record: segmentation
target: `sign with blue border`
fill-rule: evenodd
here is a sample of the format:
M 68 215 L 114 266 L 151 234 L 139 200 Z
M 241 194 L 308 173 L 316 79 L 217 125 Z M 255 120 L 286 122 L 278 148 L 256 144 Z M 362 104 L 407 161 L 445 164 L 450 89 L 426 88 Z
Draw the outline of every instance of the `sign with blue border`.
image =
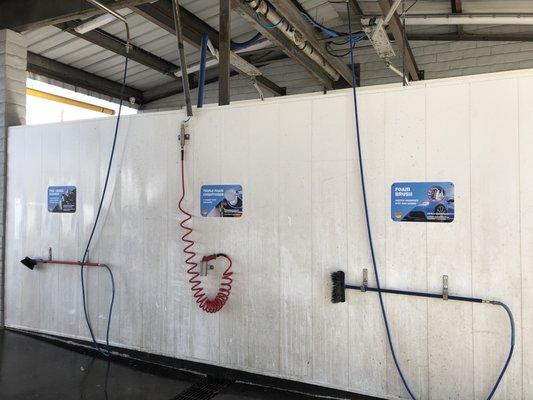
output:
M 200 203 L 201 209 L 201 215 L 205 217 L 241 217 L 243 212 L 243 190 L 241 185 L 205 185 L 201 187 L 201 199 Z
M 391 191 L 391 217 L 393 221 L 404 222 L 452 222 L 454 219 L 454 184 L 451 182 L 400 182 L 392 184 Z
M 72 213 L 76 212 L 76 194 L 77 190 L 75 186 L 49 186 L 48 189 L 48 211 L 54 213 Z

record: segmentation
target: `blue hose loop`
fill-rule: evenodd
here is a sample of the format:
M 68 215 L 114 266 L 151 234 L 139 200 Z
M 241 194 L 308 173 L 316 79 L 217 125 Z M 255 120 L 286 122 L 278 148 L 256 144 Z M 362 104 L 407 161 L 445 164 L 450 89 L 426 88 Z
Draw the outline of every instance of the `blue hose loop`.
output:
M 232 41 L 231 44 L 231 50 L 236 51 L 244 49 L 254 44 L 260 40 L 262 36 L 261 33 L 257 32 L 255 36 L 248 40 L 243 42 L 236 42 Z

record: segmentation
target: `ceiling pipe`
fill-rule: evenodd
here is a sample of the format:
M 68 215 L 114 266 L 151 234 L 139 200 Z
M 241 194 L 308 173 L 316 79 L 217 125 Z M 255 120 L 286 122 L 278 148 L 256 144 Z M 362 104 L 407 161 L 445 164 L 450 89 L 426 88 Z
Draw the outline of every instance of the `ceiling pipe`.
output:
M 533 25 L 533 14 L 464 14 L 443 15 L 433 14 L 420 15 L 410 14 L 405 16 L 405 21 L 406 25 L 482 25 Z
M 281 32 L 299 48 L 306 55 L 322 67 L 327 74 L 335 81 L 340 80 L 340 75 L 305 39 L 303 35 L 287 22 L 270 4 L 263 0 L 249 0 L 244 3 L 250 7 L 272 25 L 269 29 L 277 29 Z

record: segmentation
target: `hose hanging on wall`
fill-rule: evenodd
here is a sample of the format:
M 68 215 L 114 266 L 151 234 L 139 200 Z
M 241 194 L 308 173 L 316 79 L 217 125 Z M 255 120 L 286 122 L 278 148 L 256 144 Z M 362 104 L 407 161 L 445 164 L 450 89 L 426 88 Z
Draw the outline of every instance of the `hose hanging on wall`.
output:
M 128 22 L 124 17 L 96 1 L 97 0 L 87 0 L 91 3 L 114 16 L 125 24 L 127 37 L 126 44 L 126 52 L 119 104 L 112 145 L 105 179 L 96 216 L 82 258 L 80 265 L 80 274 L 83 306 L 85 319 L 94 347 L 103 357 L 110 357 L 109 341 L 110 329 L 115 293 L 115 283 L 112 271 L 107 265 L 103 265 L 107 270 L 110 276 L 112 287 L 112 296 L 109 309 L 106 332 L 106 349 L 102 349 L 97 342 L 95 336 L 88 311 L 85 286 L 84 273 L 84 268 L 87 263 L 90 248 L 96 229 L 101 213 L 107 190 L 114 157 L 120 123 L 128 70 L 128 66 L 130 45 L 130 32 Z
M 388 320 L 383 298 L 383 293 L 387 293 L 432 298 L 441 298 L 441 296 L 436 294 L 388 289 L 382 288 L 380 284 L 379 273 L 373 243 L 372 236 L 366 191 L 359 124 L 359 120 L 356 85 L 355 64 L 354 47 L 350 45 L 350 59 L 352 75 L 352 83 L 354 106 L 354 111 L 359 168 L 368 240 L 376 284 L 376 288 L 369 288 L 365 285 L 361 286 L 350 285 L 346 285 L 344 281 L 344 272 L 340 271 L 332 273 L 332 303 L 344 302 L 345 298 L 345 289 L 358 289 L 362 291 L 370 291 L 377 292 L 379 299 L 381 312 L 385 327 L 388 344 L 396 368 L 404 386 L 412 400 L 417 400 L 405 377 L 399 362 L 392 339 L 391 331 Z M 478 303 L 483 303 L 501 306 L 506 312 L 509 318 L 511 330 L 510 349 L 504 365 L 498 377 L 496 382 L 487 398 L 489 400 L 493 397 L 509 365 L 513 354 L 515 343 L 515 327 L 513 315 L 509 307 L 505 304 L 501 302 L 493 300 L 485 300 L 474 298 L 454 296 L 447 296 L 448 299 L 453 300 Z M 350 9 L 348 2 L 346 2 L 349 32 L 349 42 L 353 43 L 352 32 L 352 25 Z
M 186 133 L 186 124 L 193 115 L 190 94 L 188 87 L 188 80 L 182 34 L 182 29 L 180 15 L 180 6 L 178 0 L 172 0 L 173 6 L 176 32 L 176 36 L 180 58 L 180 63 L 182 70 L 182 81 L 185 89 L 184 94 L 187 111 L 188 119 L 182 123 L 180 135 L 179 135 L 181 151 L 181 184 L 182 194 L 178 204 L 178 208 L 185 217 L 180 224 L 181 228 L 185 231 L 181 239 L 185 245 L 183 251 L 185 258 L 185 262 L 188 268 L 187 272 L 190 276 L 189 282 L 192 284 L 191 290 L 196 301 L 200 308 L 209 313 L 215 313 L 221 310 L 226 303 L 231 292 L 232 276 L 232 261 L 230 257 L 222 253 L 216 253 L 202 257 L 202 263 L 206 265 L 207 262 L 218 258 L 223 258 L 227 261 L 228 265 L 222 275 L 221 283 L 217 294 L 212 300 L 208 297 L 203 288 L 199 279 L 200 273 L 197 269 L 199 264 L 194 261 L 197 254 L 193 249 L 195 242 L 189 238 L 194 230 L 186 225 L 192 219 L 192 215 L 184 209 L 183 204 L 186 195 L 185 176 L 185 145 L 186 141 L 189 137 Z M 207 46 L 208 37 L 204 35 L 202 41 L 204 63 L 205 65 L 205 50 Z M 198 108 L 203 104 L 203 90 L 199 96 Z
M 180 238 L 185 244 L 183 251 L 185 258 L 185 262 L 188 267 L 187 272 L 190 276 L 189 281 L 192 285 L 191 289 L 198 305 L 203 310 L 209 313 L 215 313 L 221 310 L 226 303 L 230 295 L 232 286 L 232 261 L 230 257 L 223 253 L 219 253 L 205 256 L 201 259 L 203 263 L 219 258 L 223 258 L 227 261 L 228 265 L 222 275 L 221 283 L 217 294 L 214 299 L 210 299 L 201 285 L 199 278 L 200 274 L 197 269 L 199 264 L 193 260 L 197 255 L 193 249 L 195 242 L 189 238 L 193 231 L 187 224 L 192 218 L 192 215 L 183 208 L 183 202 L 186 195 L 184 149 L 182 146 L 181 153 L 181 180 L 182 194 L 178 204 L 178 207 L 185 217 L 179 225 L 185 230 L 185 234 Z

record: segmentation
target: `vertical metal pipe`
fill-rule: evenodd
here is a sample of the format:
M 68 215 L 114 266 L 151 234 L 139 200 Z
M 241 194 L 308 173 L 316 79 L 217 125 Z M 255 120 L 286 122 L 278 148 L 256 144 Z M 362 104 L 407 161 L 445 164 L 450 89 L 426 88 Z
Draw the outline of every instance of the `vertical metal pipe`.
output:
M 219 105 L 226 105 L 230 104 L 230 64 L 231 36 L 230 30 L 231 24 L 231 11 L 230 0 L 220 0 L 220 12 L 219 19 L 220 17 L 219 38 Z
M 181 74 L 182 78 L 183 91 L 185 99 L 187 114 L 189 117 L 193 115 L 191 98 L 189 82 L 187 70 L 187 65 L 185 56 L 182 30 L 180 12 L 180 6 L 178 0 L 172 0 L 175 26 L 175 30 L 178 46 L 178 50 L 180 61 Z
M 206 63 L 208 47 L 208 42 L 209 38 L 207 34 L 202 35 L 201 48 L 200 68 L 199 73 L 198 92 L 197 107 L 202 109 L 204 102 L 205 85 L 206 73 Z

